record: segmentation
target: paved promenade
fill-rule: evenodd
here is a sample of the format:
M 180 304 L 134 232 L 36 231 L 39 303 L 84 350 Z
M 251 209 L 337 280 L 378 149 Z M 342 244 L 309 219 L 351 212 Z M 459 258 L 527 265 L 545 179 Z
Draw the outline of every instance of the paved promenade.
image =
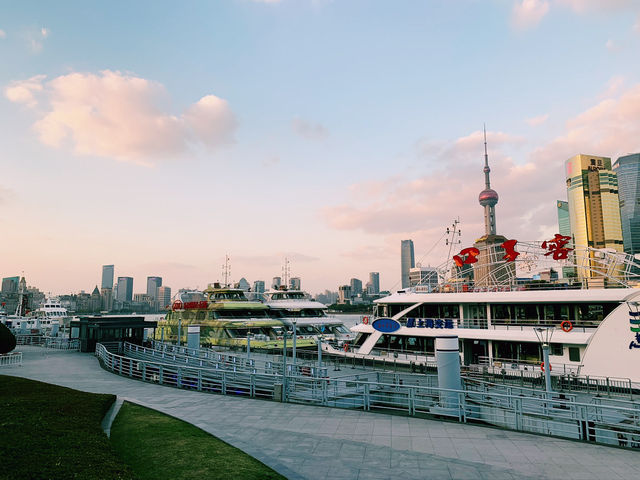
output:
M 121 398 L 150 407 L 191 423 L 248 453 L 291 479 L 493 479 L 622 479 L 640 475 L 640 452 L 526 434 L 479 426 L 382 414 L 274 402 L 180 390 L 141 382 L 117 376 L 101 369 L 96 358 L 88 354 L 46 351 L 37 347 L 20 347 L 24 354 L 24 366 L 0 369 L 0 374 L 20 376 L 91 392 L 116 394 Z

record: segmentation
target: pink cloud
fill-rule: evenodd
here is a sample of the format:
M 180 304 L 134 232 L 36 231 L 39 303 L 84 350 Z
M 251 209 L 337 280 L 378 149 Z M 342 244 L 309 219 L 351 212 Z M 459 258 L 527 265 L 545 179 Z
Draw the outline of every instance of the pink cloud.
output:
M 590 153 L 614 158 L 625 153 L 640 152 L 640 83 L 615 96 L 601 101 L 569 120 L 562 135 L 524 155 L 523 160 L 517 160 L 507 153 L 511 146 L 522 144 L 522 138 L 503 133 L 488 132 L 488 139 L 492 187 L 498 192 L 500 199 L 496 209 L 498 233 L 522 240 L 537 240 L 549 237 L 549 233 L 557 230 L 555 200 L 567 197 L 563 166 L 566 159 L 578 153 Z M 340 230 L 357 230 L 391 241 L 393 246 L 402 238 L 411 238 L 422 244 L 422 250 L 436 241 L 453 218 L 461 217 L 463 232 L 462 243 L 469 243 L 484 233 L 483 211 L 477 200 L 478 195 L 484 187 L 482 131 L 452 141 L 428 144 L 438 148 L 427 149 L 436 169 L 416 178 L 398 177 L 377 182 L 371 181 L 351 186 L 347 200 L 341 204 L 327 207 L 321 212 L 329 227 Z
M 514 28 L 518 30 L 526 30 L 535 27 L 549 11 L 549 2 L 545 0 L 521 0 L 514 4 L 511 15 L 511 23 Z
M 549 116 L 548 114 L 542 114 L 525 120 L 528 125 L 533 126 L 538 126 L 544 123 L 548 120 Z
M 232 142 L 236 123 L 235 118 L 226 101 L 213 95 L 207 95 L 191 106 L 182 115 L 174 115 L 161 108 L 162 103 L 167 101 L 167 95 L 162 85 L 142 78 L 116 71 L 105 70 L 98 74 L 76 73 L 61 76 L 45 83 L 42 76 L 34 77 L 26 81 L 14 82 L 4 91 L 9 100 L 30 106 L 39 117 L 34 126 L 41 142 L 52 147 L 66 147 L 81 155 L 94 155 L 145 164 L 154 163 L 158 158 L 176 156 L 186 152 L 191 144 L 200 144 L 213 148 Z

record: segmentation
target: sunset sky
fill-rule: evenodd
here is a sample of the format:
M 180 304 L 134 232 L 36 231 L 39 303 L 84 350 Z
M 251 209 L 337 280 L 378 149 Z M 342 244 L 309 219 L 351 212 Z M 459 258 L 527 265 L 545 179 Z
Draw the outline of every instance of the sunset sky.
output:
M 613 157 L 640 150 L 640 0 L 462 0 L 458 1 L 318 0 L 234 0 L 175 2 L 4 1 L 0 8 L 0 159 L 1 277 L 21 275 L 45 292 L 64 293 L 90 290 L 99 282 L 101 265 L 115 263 L 116 276 L 134 276 L 134 293 L 145 291 L 147 275 L 159 275 L 170 288 L 199 287 L 220 279 L 225 254 L 230 255 L 232 279 L 267 280 L 280 273 L 285 255 L 304 289 L 315 293 L 379 271 L 382 289 L 400 286 L 400 239 L 414 239 L 417 262 L 439 266 L 448 257 L 442 234 L 455 217 L 460 217 L 465 245 L 483 234 L 482 211 L 476 198 L 484 187 L 482 126 L 487 125 L 492 185 L 501 197 L 496 209 L 498 233 L 522 240 L 544 240 L 557 232 L 555 200 L 567 198 L 562 163 L 577 152 Z

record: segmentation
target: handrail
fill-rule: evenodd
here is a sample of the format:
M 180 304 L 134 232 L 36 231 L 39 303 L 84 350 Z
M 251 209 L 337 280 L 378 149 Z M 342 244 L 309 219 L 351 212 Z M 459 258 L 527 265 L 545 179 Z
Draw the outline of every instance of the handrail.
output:
M 300 377 L 279 372 L 269 373 L 226 371 L 209 367 L 170 364 L 128 357 L 110 352 L 100 343 L 96 347 L 96 355 L 106 369 L 121 375 L 164 385 L 226 395 L 239 395 L 298 403 L 370 410 L 396 410 L 410 415 L 433 414 L 452 418 L 462 422 L 474 420 L 515 430 L 541 433 L 633 448 L 640 448 L 640 405 L 622 406 L 577 402 L 574 395 L 561 397 L 555 393 L 539 392 L 537 396 L 529 396 L 522 393 L 522 389 L 516 389 L 519 393 L 489 386 L 480 390 L 455 390 L 429 386 L 405 384 L 399 375 L 379 373 L 373 382 L 368 375 L 366 380 Z M 379 381 L 387 377 L 393 382 Z

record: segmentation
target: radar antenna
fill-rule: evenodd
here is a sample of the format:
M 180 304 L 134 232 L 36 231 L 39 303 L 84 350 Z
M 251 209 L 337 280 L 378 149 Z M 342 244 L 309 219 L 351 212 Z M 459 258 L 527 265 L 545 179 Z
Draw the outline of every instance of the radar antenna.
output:
M 230 259 L 227 253 L 225 256 L 225 264 L 222 265 L 222 272 L 224 280 L 224 283 L 225 287 L 229 287 L 229 279 L 231 274 L 230 263 Z

